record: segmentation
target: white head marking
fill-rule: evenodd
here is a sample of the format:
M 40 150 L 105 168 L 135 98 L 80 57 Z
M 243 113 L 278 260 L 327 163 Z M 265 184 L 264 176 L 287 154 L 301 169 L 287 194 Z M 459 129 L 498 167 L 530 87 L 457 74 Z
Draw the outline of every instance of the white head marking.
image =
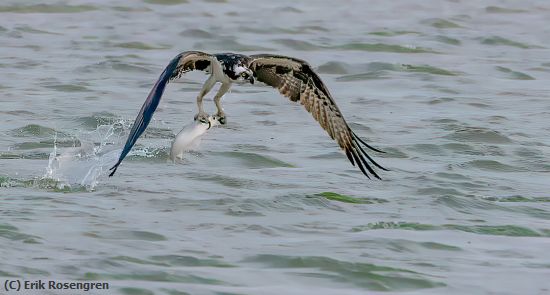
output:
M 243 72 L 247 71 L 247 68 L 244 67 L 240 65 L 235 65 L 233 71 L 237 76 L 241 74 Z

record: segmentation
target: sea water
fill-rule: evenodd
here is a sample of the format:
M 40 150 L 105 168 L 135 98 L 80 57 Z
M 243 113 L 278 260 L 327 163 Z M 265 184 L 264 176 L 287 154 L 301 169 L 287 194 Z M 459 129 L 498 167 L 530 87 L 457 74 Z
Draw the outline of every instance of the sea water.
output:
M 531 294 L 548 294 L 550 266 L 550 178 L 549 33 L 550 5 L 547 0 L 419 1 L 386 1 L 370 0 L 320 1 L 168 0 L 27 1 L 5 0 L 0 5 L 0 216 L 0 283 L 4 278 L 97 281 L 110 282 L 109 294 Z M 172 57 L 185 50 L 288 55 L 308 61 L 327 86 L 351 128 L 368 143 L 387 153 L 370 155 L 391 172 L 379 171 L 382 181 L 366 179 L 304 108 L 259 82 L 252 85 L 234 85 L 223 101 L 228 124 L 209 129 L 201 138 L 200 148 L 173 163 L 169 147 L 180 129 L 197 113 L 196 98 L 207 76 L 195 71 L 169 84 L 150 125 L 112 178 L 105 174 L 124 143 L 129 128 L 157 78 Z M 213 115 L 215 87 L 204 99 L 205 111 Z

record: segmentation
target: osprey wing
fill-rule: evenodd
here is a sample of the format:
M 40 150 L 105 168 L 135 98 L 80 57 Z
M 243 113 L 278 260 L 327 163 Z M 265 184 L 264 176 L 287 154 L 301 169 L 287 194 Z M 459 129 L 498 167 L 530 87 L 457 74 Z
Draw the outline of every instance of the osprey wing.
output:
M 281 94 L 287 97 L 292 101 L 299 101 L 306 108 L 326 131 L 339 145 L 344 151 L 352 165 L 357 164 L 363 174 L 370 178 L 366 170 L 376 178 L 381 179 L 365 158 L 365 157 L 375 166 L 383 170 L 387 170 L 377 163 L 366 153 L 361 144 L 374 151 L 382 152 L 366 143 L 351 130 L 327 88 L 308 63 L 299 59 L 283 56 L 262 54 L 250 56 L 249 68 L 254 72 L 256 79 L 278 89 Z

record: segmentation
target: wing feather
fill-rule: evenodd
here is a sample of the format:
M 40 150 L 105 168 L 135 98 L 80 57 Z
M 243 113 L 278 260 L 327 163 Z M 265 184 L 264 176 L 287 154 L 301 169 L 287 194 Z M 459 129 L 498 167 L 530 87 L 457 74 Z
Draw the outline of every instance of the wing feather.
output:
M 344 151 L 352 166 L 356 164 L 363 174 L 370 178 L 369 173 L 375 177 L 381 179 L 370 164 L 387 171 L 388 170 L 374 161 L 361 146 L 361 144 L 374 151 L 383 152 L 369 145 L 355 134 L 348 125 L 327 88 L 308 63 L 299 59 L 284 56 L 263 54 L 250 56 L 249 68 L 253 71 L 257 80 L 265 83 L 279 90 L 282 95 L 287 97 L 292 101 L 299 101 L 328 134 Z
M 137 140 L 147 127 L 159 103 L 168 82 L 178 78 L 185 73 L 194 70 L 207 70 L 215 58 L 213 55 L 198 51 L 187 51 L 179 54 L 171 60 L 162 73 L 150 92 L 135 120 L 124 147 L 116 164 L 110 168 L 111 172 L 109 176 L 113 176 L 123 160 L 130 151 Z

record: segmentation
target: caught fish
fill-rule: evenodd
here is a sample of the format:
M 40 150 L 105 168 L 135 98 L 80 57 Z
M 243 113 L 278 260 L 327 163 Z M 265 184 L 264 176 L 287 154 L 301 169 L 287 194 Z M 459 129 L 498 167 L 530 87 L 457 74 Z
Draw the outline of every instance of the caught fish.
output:
M 172 143 L 170 153 L 170 157 L 172 161 L 181 160 L 185 152 L 192 150 L 198 147 L 202 136 L 211 128 L 221 124 L 215 117 L 209 116 L 207 122 L 203 122 L 196 120 L 190 124 L 184 127 L 176 136 Z

